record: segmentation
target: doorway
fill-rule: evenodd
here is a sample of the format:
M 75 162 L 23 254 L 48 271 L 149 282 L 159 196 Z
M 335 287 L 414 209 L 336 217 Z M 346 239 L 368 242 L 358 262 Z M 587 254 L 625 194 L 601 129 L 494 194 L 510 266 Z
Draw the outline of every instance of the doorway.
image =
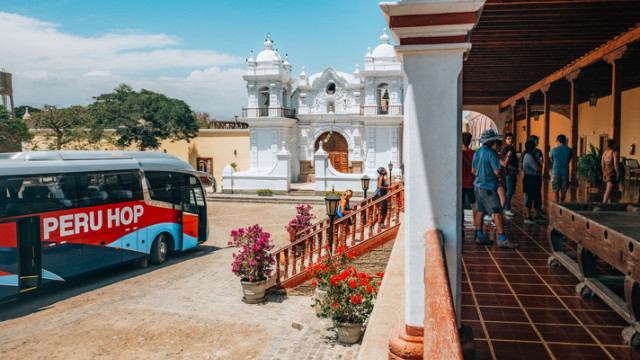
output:
M 348 145 L 346 139 L 340 134 L 335 131 L 334 130 L 327 142 L 324 142 L 330 132 L 326 132 L 320 135 L 314 146 L 314 153 L 318 151 L 321 142 L 324 150 L 328 153 L 328 158 L 333 166 L 338 172 L 345 173 L 349 173 Z
M 17 225 L 19 260 L 19 283 L 20 293 L 36 289 L 40 286 L 41 276 L 41 262 L 40 229 L 40 216 L 35 216 L 17 220 Z

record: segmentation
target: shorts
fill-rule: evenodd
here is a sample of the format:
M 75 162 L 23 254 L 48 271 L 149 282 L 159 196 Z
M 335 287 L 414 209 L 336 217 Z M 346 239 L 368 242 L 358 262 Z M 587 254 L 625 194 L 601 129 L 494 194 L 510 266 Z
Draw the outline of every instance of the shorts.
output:
M 473 188 L 463 188 L 462 191 L 462 202 L 464 206 L 465 200 L 465 196 L 469 203 L 470 204 L 475 204 L 476 202 L 475 192 Z
M 486 213 L 490 215 L 498 214 L 502 214 L 502 208 L 500 198 L 498 194 L 497 190 L 488 190 L 475 187 L 476 204 L 476 211 L 480 213 Z
M 553 175 L 552 173 L 551 180 L 552 191 L 555 192 L 559 191 L 566 192 L 569 186 L 569 176 L 567 175 Z

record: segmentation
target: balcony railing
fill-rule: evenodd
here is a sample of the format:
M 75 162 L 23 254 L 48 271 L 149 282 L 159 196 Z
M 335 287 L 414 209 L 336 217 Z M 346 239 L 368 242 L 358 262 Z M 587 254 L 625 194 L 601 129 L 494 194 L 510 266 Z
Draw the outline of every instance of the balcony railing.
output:
M 403 115 L 402 105 L 375 106 L 375 105 L 370 106 L 368 105 L 360 105 L 360 115 Z
M 268 117 L 278 117 L 295 118 L 295 109 L 291 109 L 282 107 L 256 108 L 242 108 L 242 117 L 245 118 Z

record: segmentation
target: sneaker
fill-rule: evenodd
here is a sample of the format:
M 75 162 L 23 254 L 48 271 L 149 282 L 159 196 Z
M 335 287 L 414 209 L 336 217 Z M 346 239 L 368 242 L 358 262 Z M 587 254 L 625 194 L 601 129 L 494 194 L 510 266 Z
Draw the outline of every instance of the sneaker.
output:
M 539 216 L 535 218 L 534 219 L 535 223 L 542 224 L 544 224 L 548 223 L 548 220 Z
M 504 240 L 506 241 L 499 241 L 499 247 L 502 248 L 513 249 L 517 249 L 519 248 L 519 244 L 513 242 L 508 239 Z
M 484 238 L 476 238 L 476 245 L 493 245 L 493 240 L 489 239 L 486 237 Z
M 525 224 L 534 224 L 535 222 L 536 221 L 532 218 L 525 218 L 524 221 Z
M 515 216 L 515 213 L 513 211 L 509 210 L 505 210 L 503 213 L 505 214 L 503 215 L 510 216 Z

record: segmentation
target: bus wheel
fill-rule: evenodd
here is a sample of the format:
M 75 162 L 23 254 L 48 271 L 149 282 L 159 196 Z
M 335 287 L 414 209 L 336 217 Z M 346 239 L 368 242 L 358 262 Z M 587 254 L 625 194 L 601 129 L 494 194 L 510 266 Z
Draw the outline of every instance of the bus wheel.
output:
M 162 264 L 166 259 L 167 254 L 168 250 L 168 245 L 165 234 L 160 234 L 155 239 L 151 248 L 150 255 L 150 259 L 151 263 L 155 265 Z

